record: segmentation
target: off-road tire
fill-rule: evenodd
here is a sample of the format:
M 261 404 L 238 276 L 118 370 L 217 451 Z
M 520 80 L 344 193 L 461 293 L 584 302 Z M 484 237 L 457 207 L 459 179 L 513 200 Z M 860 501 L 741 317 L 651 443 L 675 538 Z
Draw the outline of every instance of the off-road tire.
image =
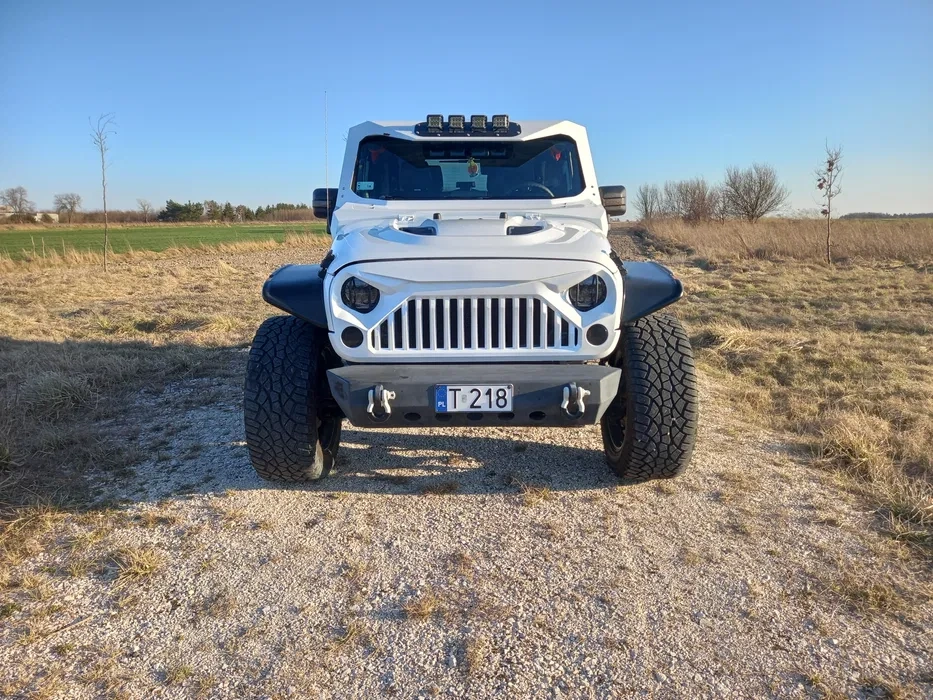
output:
M 678 320 L 667 313 L 644 317 L 624 327 L 618 347 L 611 363 L 623 370 L 617 397 L 600 421 L 607 461 L 617 475 L 627 481 L 638 482 L 661 478 L 672 478 L 682 473 L 688 465 L 694 448 L 698 421 L 698 396 L 693 355 L 687 334 Z
M 309 481 L 323 478 L 331 471 L 339 445 L 342 421 L 339 416 L 321 416 L 321 398 L 324 375 L 322 356 L 323 344 L 327 342 L 321 331 L 303 320 L 289 316 L 278 316 L 267 319 L 256 332 L 249 355 L 244 392 L 244 422 L 251 463 L 260 478 L 275 481 Z

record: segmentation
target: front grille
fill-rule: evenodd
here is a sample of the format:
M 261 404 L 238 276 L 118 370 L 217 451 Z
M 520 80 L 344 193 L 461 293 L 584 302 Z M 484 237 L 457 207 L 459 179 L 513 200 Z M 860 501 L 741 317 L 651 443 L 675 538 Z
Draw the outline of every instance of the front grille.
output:
M 581 342 L 581 330 L 544 301 L 534 297 L 415 297 L 406 301 L 373 329 L 370 335 L 371 348 L 376 352 L 406 352 L 428 350 L 457 352 L 468 351 L 521 351 L 578 350 Z

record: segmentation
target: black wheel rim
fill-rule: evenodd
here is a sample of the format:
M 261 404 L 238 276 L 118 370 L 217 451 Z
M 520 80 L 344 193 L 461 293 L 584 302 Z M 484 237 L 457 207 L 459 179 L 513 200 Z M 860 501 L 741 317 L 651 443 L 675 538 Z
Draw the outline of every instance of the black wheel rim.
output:
M 321 445 L 322 451 L 329 454 L 333 451 L 339 432 L 339 428 L 341 423 L 341 419 L 337 417 L 329 417 L 319 421 L 318 432 L 318 439 Z
M 622 450 L 625 438 L 625 407 L 623 397 L 620 393 L 607 410 L 606 420 L 607 436 L 610 444 L 613 450 L 618 452 Z

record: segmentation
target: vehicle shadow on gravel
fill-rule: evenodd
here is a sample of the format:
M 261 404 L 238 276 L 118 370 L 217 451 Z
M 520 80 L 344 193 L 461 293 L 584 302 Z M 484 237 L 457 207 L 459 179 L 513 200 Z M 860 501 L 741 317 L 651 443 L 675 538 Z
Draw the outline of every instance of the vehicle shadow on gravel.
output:
M 147 502 L 167 497 L 245 490 L 305 489 L 322 493 L 383 493 L 390 495 L 513 493 L 529 487 L 545 487 L 554 491 L 604 488 L 618 482 L 604 461 L 598 427 L 570 430 L 534 428 L 358 429 L 346 423 L 335 472 L 318 483 L 282 484 L 260 481 L 250 465 L 243 432 L 242 391 L 247 349 L 240 346 L 203 347 L 192 343 L 159 344 L 142 341 L 28 341 L 0 336 L 0 502 L 14 506 L 32 502 L 53 503 L 70 510 L 96 509 L 117 502 Z
M 282 483 L 262 481 L 252 469 L 243 438 L 240 405 L 231 401 L 196 408 L 177 418 L 182 427 L 173 435 L 172 445 L 161 459 L 151 459 L 136 467 L 138 489 L 131 500 L 155 500 L 172 496 L 260 490 L 304 491 L 332 497 L 347 493 L 424 496 L 429 495 L 480 495 L 527 492 L 531 498 L 547 498 L 550 492 L 601 489 L 621 483 L 611 472 L 599 448 L 599 428 L 572 431 L 536 429 L 524 438 L 518 428 L 514 435 L 476 428 L 455 428 L 448 431 L 404 429 L 357 429 L 345 423 L 342 442 L 335 467 L 331 474 L 318 482 Z M 208 434 L 212 439 L 199 444 L 197 440 Z
M 424 431 L 410 430 L 346 429 L 335 472 L 319 487 L 337 491 L 403 494 L 486 494 L 542 487 L 555 491 L 599 489 L 620 483 L 606 463 L 602 452 L 598 427 L 574 430 L 549 429 L 515 429 L 504 433 L 495 429 L 469 428 Z

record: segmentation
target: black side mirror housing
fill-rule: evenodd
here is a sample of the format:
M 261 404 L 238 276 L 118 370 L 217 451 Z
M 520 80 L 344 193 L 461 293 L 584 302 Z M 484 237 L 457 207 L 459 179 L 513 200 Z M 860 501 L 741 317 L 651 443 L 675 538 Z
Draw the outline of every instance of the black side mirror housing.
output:
M 599 189 L 603 206 L 610 217 L 615 216 L 623 216 L 626 212 L 626 190 L 624 186 L 601 186 Z
M 336 204 L 338 188 L 319 188 L 313 190 L 312 197 L 312 212 L 315 217 L 321 219 L 326 219 L 326 229 L 328 234 L 331 234 L 331 221 Z

